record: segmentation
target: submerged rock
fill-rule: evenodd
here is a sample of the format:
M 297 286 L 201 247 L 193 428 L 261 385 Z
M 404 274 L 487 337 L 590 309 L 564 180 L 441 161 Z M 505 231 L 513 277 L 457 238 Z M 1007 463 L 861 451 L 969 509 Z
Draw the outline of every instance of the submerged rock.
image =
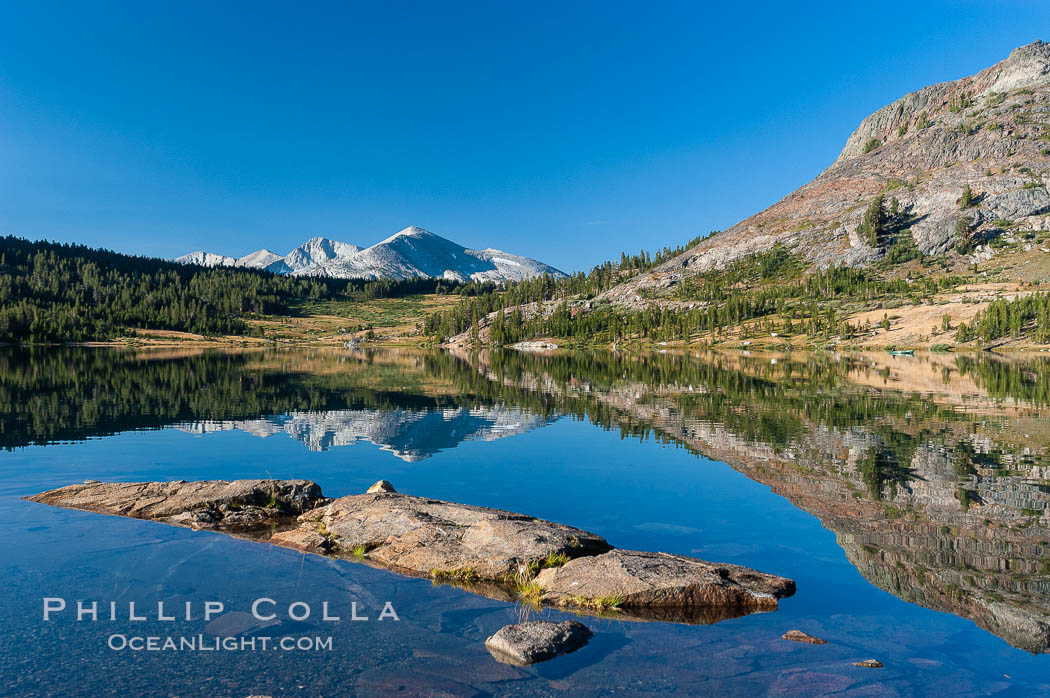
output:
M 826 644 L 826 640 L 812 636 L 800 630 L 794 629 L 795 630 L 790 630 L 782 635 L 782 639 L 811 644 Z
M 852 663 L 853 666 L 868 668 L 883 668 L 883 663 L 875 659 L 868 659 Z
M 541 571 L 535 581 L 543 593 L 542 600 L 564 605 L 598 608 L 665 607 L 690 607 L 705 606 L 738 607 L 757 610 L 772 610 L 778 607 L 778 599 L 794 594 L 795 586 L 792 580 L 759 572 L 745 567 L 707 562 L 696 558 L 667 554 L 614 549 L 604 554 L 572 560 L 562 566 Z
M 250 636 L 280 625 L 281 621 L 275 618 L 265 619 L 258 619 L 251 613 L 239 611 L 230 611 L 208 622 L 204 628 L 204 632 L 213 636 L 224 637 Z
M 242 480 L 230 481 L 188 481 L 124 483 L 90 481 L 45 492 L 28 498 L 34 501 L 62 507 L 157 521 L 197 528 L 248 528 L 260 526 L 277 519 L 291 517 L 325 502 L 319 485 L 309 480 Z
M 579 557 L 608 551 L 612 547 L 600 536 L 572 527 L 502 510 L 448 502 L 396 493 L 377 493 L 346 496 L 300 516 L 301 529 L 320 532 L 331 541 L 335 551 L 367 557 L 386 565 L 429 576 L 457 581 L 490 580 L 511 580 L 523 565 L 552 556 Z
M 593 633 L 581 623 L 571 620 L 558 623 L 547 621 L 534 621 L 505 626 L 485 640 L 485 646 L 497 661 L 518 666 L 525 666 L 548 660 L 560 655 L 573 652 L 587 644 Z

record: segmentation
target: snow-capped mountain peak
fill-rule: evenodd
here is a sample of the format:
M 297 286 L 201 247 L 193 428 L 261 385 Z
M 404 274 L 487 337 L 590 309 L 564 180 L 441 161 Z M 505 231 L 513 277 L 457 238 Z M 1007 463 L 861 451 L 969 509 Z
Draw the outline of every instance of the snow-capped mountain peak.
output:
M 374 279 L 443 278 L 465 282 L 471 280 L 500 282 L 525 279 L 544 274 L 562 278 L 565 273 L 538 261 L 492 248 L 472 250 L 417 226 L 409 226 L 367 248 L 323 237 L 313 237 L 282 257 L 265 249 L 237 258 L 197 251 L 174 261 L 211 266 L 238 266 L 263 269 L 274 273 L 352 279 Z
M 318 236 L 310 238 L 307 242 L 295 248 L 283 258 L 284 264 L 291 270 L 283 273 L 295 273 L 308 271 L 333 260 L 352 255 L 361 250 L 359 246 Z
M 376 244 L 379 245 L 390 243 L 399 238 L 412 237 L 416 238 L 431 237 L 438 237 L 433 233 L 418 226 L 412 225 L 401 230 Z
M 231 266 L 235 265 L 237 261 L 235 258 L 218 254 L 202 251 L 195 251 L 176 258 L 173 261 L 186 264 L 193 264 L 210 267 L 221 266 Z
M 283 258 L 281 256 L 267 249 L 261 249 L 236 260 L 236 266 L 255 268 L 263 268 Z

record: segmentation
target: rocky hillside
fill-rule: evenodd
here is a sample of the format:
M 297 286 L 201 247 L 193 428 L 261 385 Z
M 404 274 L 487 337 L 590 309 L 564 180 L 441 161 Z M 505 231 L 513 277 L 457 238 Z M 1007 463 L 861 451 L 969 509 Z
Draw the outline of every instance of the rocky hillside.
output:
M 201 251 L 193 252 L 174 259 L 178 262 L 208 266 L 236 266 L 262 269 L 280 274 L 348 279 L 386 279 L 441 278 L 458 281 L 519 281 L 546 274 L 559 278 L 566 277 L 563 272 L 536 260 L 494 249 L 473 250 L 416 226 L 411 226 L 367 248 L 321 237 L 312 238 L 284 256 L 262 249 L 240 258 Z
M 1050 44 L 1039 41 L 1014 50 L 1007 59 L 975 75 L 929 86 L 900 98 L 864 119 L 847 141 L 839 157 L 814 180 L 767 209 L 703 240 L 700 244 L 652 270 L 606 292 L 603 296 L 615 302 L 638 306 L 645 298 L 675 296 L 674 287 L 697 272 L 724 266 L 738 258 L 780 245 L 805 257 L 815 268 L 837 265 L 861 266 L 880 260 L 902 232 L 909 231 L 916 247 L 927 255 L 943 255 L 947 268 L 961 268 L 1009 253 L 1008 280 L 1035 280 L 1050 271 L 1050 244 L 1044 231 L 1050 230 L 1050 199 L 1045 182 L 1050 169 Z M 881 193 L 888 211 L 895 198 L 897 212 L 877 237 L 858 230 L 866 211 Z

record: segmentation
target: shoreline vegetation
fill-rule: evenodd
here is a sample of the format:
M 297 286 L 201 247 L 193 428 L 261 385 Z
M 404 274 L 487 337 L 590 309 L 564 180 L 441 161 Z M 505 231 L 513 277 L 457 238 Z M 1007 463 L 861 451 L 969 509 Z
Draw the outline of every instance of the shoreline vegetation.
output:
M 700 272 L 661 297 L 650 297 L 641 308 L 616 304 L 604 293 L 623 281 L 612 264 L 596 268 L 584 279 L 575 278 L 554 283 L 525 282 L 504 291 L 493 291 L 426 318 L 426 334 L 448 344 L 502 346 L 540 338 L 564 346 L 666 346 L 673 345 L 746 348 L 752 346 L 783 350 L 831 348 L 916 348 L 949 349 L 960 344 L 976 349 L 990 346 L 1043 347 L 1050 345 L 1050 296 L 1040 292 L 1039 282 L 1024 283 L 990 280 L 975 273 L 930 273 L 936 267 L 950 268 L 941 257 L 903 256 L 910 264 L 905 267 L 889 261 L 866 269 L 839 266 L 808 270 L 802 256 L 777 245 L 772 250 L 745 256 L 720 269 Z
M 839 424 L 912 414 L 943 417 L 961 408 L 968 416 L 985 411 L 1000 412 L 1004 405 L 1043 407 L 1050 405 L 1049 356 L 1000 357 L 993 353 L 925 354 L 900 358 L 881 352 L 844 354 L 733 352 L 589 352 L 445 351 L 402 348 L 346 352 L 338 348 L 238 349 L 215 350 L 206 347 L 50 348 L 21 347 L 0 352 L 0 391 L 8 417 L 0 423 L 0 450 L 77 440 L 134 430 L 204 422 L 226 423 L 271 414 L 349 410 L 451 410 L 515 404 L 547 419 L 565 411 L 605 426 L 611 422 L 587 400 L 591 392 L 607 390 L 623 381 L 663 393 L 668 386 L 686 386 L 691 413 L 706 420 L 732 423 L 747 435 L 770 424 L 767 418 L 755 422 L 750 415 L 765 413 L 777 424 L 762 441 L 783 443 L 784 435 L 799 433 L 794 413 L 819 421 L 840 410 Z M 546 382 L 559 386 L 553 397 L 535 393 L 525 375 L 546 376 Z M 83 411 L 61 409 L 63 399 L 86 405 Z M 888 387 L 893 398 L 868 394 Z M 737 411 L 740 404 L 751 405 L 746 416 Z M 139 417 L 127 418 L 129 403 Z
M 559 280 L 545 276 L 501 286 L 430 279 L 368 281 L 289 277 L 255 270 L 199 267 L 76 246 L 0 237 L 0 344 L 254 345 L 371 343 L 497 347 L 532 341 L 565 348 L 644 349 L 654 347 L 714 348 L 783 351 L 814 349 L 1044 350 L 1050 346 L 1050 296 L 1037 281 L 1016 283 L 1002 276 L 949 265 L 944 258 L 898 253 L 871 267 L 808 269 L 802 257 L 780 246 L 736 260 L 723 268 L 699 273 L 665 297 L 649 299 L 641 308 L 615 305 L 604 293 L 623 282 L 655 268 L 697 243 L 629 256 Z

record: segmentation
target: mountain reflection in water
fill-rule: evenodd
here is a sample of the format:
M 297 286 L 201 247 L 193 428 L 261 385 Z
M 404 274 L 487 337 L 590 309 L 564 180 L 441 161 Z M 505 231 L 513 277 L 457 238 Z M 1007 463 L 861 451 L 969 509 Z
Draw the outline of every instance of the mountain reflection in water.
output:
M 0 446 L 7 449 L 93 438 L 133 430 L 174 427 L 200 434 L 236 428 L 259 436 L 285 434 L 318 451 L 368 440 L 411 462 L 469 440 L 495 440 L 543 426 L 562 416 L 585 420 L 628 437 L 656 438 L 721 461 L 816 516 L 833 532 L 849 560 L 869 582 L 907 601 L 966 617 L 1017 647 L 1040 653 L 1050 648 L 1050 362 L 1044 357 L 926 355 L 893 358 L 884 354 L 786 355 L 560 353 L 541 355 L 508 351 L 461 354 L 399 350 L 348 353 L 330 351 L 178 352 L 76 348 L 27 350 L 7 348 L 0 352 Z
M 427 410 L 341 410 L 310 412 L 295 411 L 287 414 L 249 420 L 200 421 L 175 424 L 174 428 L 200 435 L 221 431 L 238 430 L 263 438 L 283 433 L 301 442 L 312 451 L 324 451 L 334 447 L 349 446 L 364 441 L 378 445 L 406 462 L 414 462 L 469 440 L 488 441 L 522 433 L 545 425 L 547 420 L 517 408 L 497 405 L 474 409 L 463 407 Z

